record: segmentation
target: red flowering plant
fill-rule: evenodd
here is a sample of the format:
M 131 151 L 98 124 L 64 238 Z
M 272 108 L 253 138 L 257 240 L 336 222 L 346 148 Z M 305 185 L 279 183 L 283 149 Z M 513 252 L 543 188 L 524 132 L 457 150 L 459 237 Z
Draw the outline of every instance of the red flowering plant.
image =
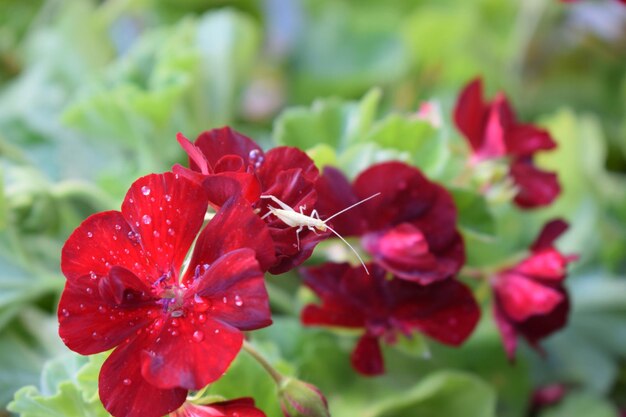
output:
M 301 314 L 304 325 L 318 325 L 361 329 L 363 333 L 351 358 L 352 366 L 363 375 L 377 375 L 385 372 L 379 338 L 392 345 L 400 334 L 410 337 L 416 329 L 445 344 L 460 345 L 472 332 L 479 318 L 479 309 L 470 290 L 463 284 L 453 278 L 464 263 L 465 257 L 463 242 L 456 225 L 456 210 L 450 194 L 442 187 L 426 179 L 417 168 L 398 162 L 388 162 L 375 165 L 361 173 L 351 185 L 338 169 L 326 168 L 318 184 L 319 197 L 317 208 L 320 213 L 332 213 L 381 191 L 380 196 L 354 208 L 347 218 L 335 226 L 341 235 L 360 237 L 362 246 L 372 256 L 372 263 L 368 266 L 371 276 L 361 267 L 352 268 L 347 264 L 326 264 L 319 267 L 303 269 L 304 281 L 321 299 L 322 305 L 308 305 Z
M 100 370 L 99 385 L 100 397 L 106 409 L 116 417 L 159 417 L 180 407 L 185 400 L 188 391 L 200 389 L 219 378 L 237 355 L 243 343 L 243 331 L 268 326 L 271 322 L 268 300 L 262 273 L 274 262 L 273 242 L 265 225 L 237 195 L 228 200 L 200 233 L 188 263 L 183 269 L 183 262 L 203 223 L 208 201 L 205 189 L 193 182 L 172 173 L 147 175 L 133 183 L 119 211 L 108 211 L 91 216 L 74 231 L 63 248 L 61 266 L 67 281 L 59 305 L 59 332 L 64 343 L 74 351 L 86 355 L 114 349 Z
M 189 169 L 179 165 L 174 167 L 175 172 L 193 179 L 207 188 L 211 205 L 218 207 L 234 193 L 240 192 L 268 226 L 275 245 L 276 261 L 269 269 L 270 273 L 279 274 L 285 272 L 304 262 L 311 254 L 317 243 L 329 236 L 330 232 L 314 232 L 306 228 L 297 233 L 291 226 L 275 216 L 269 216 L 269 207 L 276 204 L 266 196 L 271 196 L 279 200 L 296 211 L 311 209 L 315 206 L 317 195 L 314 185 L 320 173 L 312 160 L 302 151 L 293 147 L 278 147 L 265 152 L 252 140 L 228 127 L 202 132 L 193 144 L 179 133 L 178 141 L 189 156 Z
M 532 246 L 530 255 L 515 265 L 497 272 L 491 279 L 494 295 L 494 316 L 503 341 L 505 350 L 510 360 L 514 359 L 517 345 L 517 337 L 522 336 L 532 347 L 539 349 L 538 342 L 566 325 L 570 304 L 568 295 L 563 283 L 566 277 L 566 265 L 578 257 L 562 255 L 553 245 L 554 240 L 560 236 L 569 226 L 562 220 L 554 220 L 545 225 L 539 236 Z
M 544 171 L 534 166 L 533 159 L 535 152 L 554 149 L 556 145 L 548 132 L 534 125 L 519 122 L 506 96 L 501 92 L 490 102 L 484 100 L 482 80 L 477 78 L 467 84 L 459 95 L 454 110 L 454 122 L 469 144 L 472 151 L 471 163 L 475 164 L 484 161 L 502 158 L 510 158 L 509 173 L 516 187 L 514 202 L 521 208 L 532 208 L 549 205 L 559 194 L 561 190 L 555 173 Z

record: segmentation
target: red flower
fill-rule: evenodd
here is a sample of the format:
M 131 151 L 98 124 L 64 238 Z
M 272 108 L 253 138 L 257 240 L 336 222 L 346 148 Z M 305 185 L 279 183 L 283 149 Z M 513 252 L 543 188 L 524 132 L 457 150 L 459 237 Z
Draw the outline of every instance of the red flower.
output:
M 253 398 L 239 398 L 233 400 L 202 405 L 198 405 L 186 402 L 181 408 L 170 414 L 170 417 L 266 417 L 265 413 L 255 407 Z
M 552 246 L 554 240 L 568 227 L 563 220 L 555 220 L 546 225 L 537 240 L 531 247 L 531 254 L 519 263 L 496 274 L 492 283 L 495 297 L 494 304 L 494 315 L 501 334 L 507 355 L 512 360 L 515 355 L 518 334 L 522 336 L 534 347 L 538 348 L 539 341 L 566 325 L 569 308 L 569 299 L 566 291 L 562 284 L 566 276 L 566 265 L 577 258 L 573 256 L 565 256 Z
M 302 322 L 306 325 L 316 325 L 363 329 L 364 333 L 351 356 L 352 366 L 363 375 L 376 375 L 384 372 L 383 359 L 379 343 L 380 339 L 392 345 L 399 333 L 410 337 L 414 331 L 419 331 L 445 344 L 459 346 L 472 332 L 479 318 L 479 309 L 470 290 L 460 282 L 450 279 L 424 286 L 396 278 L 388 279 L 383 268 L 374 264 L 369 266 L 371 275 L 367 275 L 362 267 L 351 267 L 347 264 L 335 264 L 329 263 L 319 267 L 303 268 L 304 282 L 320 297 L 322 305 L 307 305 L 302 313 Z
M 482 79 L 475 79 L 466 86 L 459 96 L 454 111 L 455 124 L 467 139 L 473 151 L 473 161 L 478 162 L 494 158 L 511 157 L 510 173 L 519 189 L 514 201 L 520 207 L 531 208 L 550 204 L 560 194 L 560 187 L 555 174 L 537 169 L 531 160 L 536 151 L 555 149 L 556 145 L 548 132 L 533 125 L 519 123 L 507 99 L 502 93 L 498 93 L 492 102 L 485 102 L 483 96 Z
M 273 195 L 296 211 L 314 208 L 317 197 L 314 185 L 320 173 L 310 158 L 299 149 L 290 147 L 278 147 L 264 153 L 260 147 L 250 139 L 228 127 L 203 132 L 193 144 L 179 133 L 178 140 L 189 156 L 190 170 L 176 165 L 174 171 L 203 184 L 209 193 L 210 204 L 218 208 L 227 198 L 241 190 L 243 196 L 262 217 L 268 212 L 268 205 L 276 205 L 268 199 L 259 196 Z M 288 271 L 308 259 L 317 244 L 328 236 L 330 232 L 316 234 L 305 228 L 300 234 L 299 245 L 295 229 L 274 216 L 269 216 L 265 218 L 275 245 L 277 259 L 275 264 L 268 270 L 272 273 L 278 274 Z
M 428 180 L 419 170 L 401 162 L 388 162 L 375 165 L 361 173 L 351 186 L 340 171 L 333 168 L 326 168 L 317 185 L 318 195 L 317 211 L 327 216 L 380 191 L 381 195 L 359 206 L 337 218 L 333 223 L 334 229 L 344 236 L 361 236 L 363 246 L 372 256 L 376 263 L 400 278 L 425 284 L 446 279 L 458 272 L 465 260 L 464 246 L 456 224 L 457 215 L 454 203 L 449 193 L 441 186 Z
M 61 268 L 67 280 L 59 305 L 60 336 L 69 348 L 85 356 L 115 348 L 101 369 L 99 381 L 100 397 L 106 409 L 116 417 L 159 417 L 179 407 L 184 401 L 188 390 L 200 389 L 220 377 L 240 350 L 243 340 L 241 331 L 260 328 L 271 324 L 268 300 L 262 271 L 274 262 L 272 241 L 266 227 L 245 202 L 234 199 L 227 201 L 200 234 L 187 268 L 181 270 L 185 258 L 203 222 L 207 206 L 207 196 L 204 188 L 172 173 L 147 175 L 132 185 L 119 211 L 109 211 L 90 216 L 71 235 L 63 248 Z

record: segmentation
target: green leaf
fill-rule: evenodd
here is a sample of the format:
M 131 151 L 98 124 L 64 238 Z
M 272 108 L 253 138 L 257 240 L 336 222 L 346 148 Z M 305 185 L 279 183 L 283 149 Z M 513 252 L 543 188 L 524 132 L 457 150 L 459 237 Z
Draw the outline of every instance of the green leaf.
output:
M 345 174 L 349 177 L 354 177 L 358 174 L 374 164 L 389 161 L 403 161 L 409 163 L 411 157 L 407 152 L 394 149 L 384 149 L 373 143 L 359 143 L 349 147 L 338 157 L 338 165 Z
M 431 359 L 431 352 L 426 339 L 422 334 L 418 333 L 414 333 L 409 338 L 404 335 L 400 335 L 397 341 L 393 346 L 396 349 L 412 357 L 427 359 Z
M 367 142 L 373 142 L 385 149 L 391 149 L 408 152 L 410 156 L 410 162 L 419 168 L 429 177 L 435 177 L 442 172 L 449 158 L 449 153 L 447 141 L 429 122 L 396 114 L 392 114 L 375 124 L 368 135 L 363 140 Z
M 273 132 L 274 141 L 280 145 L 296 146 L 302 149 L 309 149 L 321 144 L 326 144 L 340 152 L 353 142 L 367 133 L 371 126 L 376 115 L 381 94 L 380 90 L 374 88 L 358 102 L 348 102 L 335 98 L 316 100 L 311 107 L 298 107 L 287 109 L 276 119 Z
M 428 376 L 411 389 L 394 397 L 383 400 L 371 413 L 371 417 L 404 417 L 409 416 L 432 417 L 488 417 L 495 416 L 495 394 L 492 388 L 480 379 L 470 374 L 456 371 L 440 371 Z
M 97 392 L 98 373 L 107 354 L 100 354 L 87 358 L 70 352 L 47 362 L 43 368 L 41 380 L 41 389 L 31 386 L 23 387 L 16 393 L 13 402 L 9 403 L 8 410 L 17 413 L 22 417 L 104 417 L 109 416 L 99 399 Z
M 538 416 L 543 417 L 618 417 L 619 413 L 615 406 L 614 406 L 605 399 L 600 398 L 592 394 L 584 392 L 576 392 L 570 394 L 561 402 L 557 405 L 546 410 Z
M 459 225 L 463 230 L 480 238 L 490 240 L 496 236 L 496 226 L 494 218 L 489 209 L 487 202 L 483 196 L 475 192 L 469 190 L 456 188 L 451 188 L 450 190 L 456 206 L 459 218 Z
M 322 170 L 326 166 L 338 166 L 337 157 L 335 149 L 327 144 L 321 143 L 307 150 L 307 154 L 314 162 L 318 169 Z

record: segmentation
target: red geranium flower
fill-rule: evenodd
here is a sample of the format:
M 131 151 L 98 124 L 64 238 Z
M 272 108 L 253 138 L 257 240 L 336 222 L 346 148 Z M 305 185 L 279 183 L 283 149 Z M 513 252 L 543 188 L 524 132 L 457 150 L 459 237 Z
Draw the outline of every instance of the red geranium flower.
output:
M 566 265 L 577 258 L 574 256 L 565 256 L 553 247 L 553 241 L 566 230 L 567 224 L 561 220 L 555 220 L 546 225 L 537 240 L 531 247 L 531 254 L 519 263 L 496 274 L 492 282 L 495 297 L 494 304 L 494 316 L 502 337 L 505 350 L 509 358 L 514 359 L 518 335 L 523 336 L 534 348 L 538 348 L 538 342 L 566 325 L 569 308 L 569 297 L 563 285 L 566 274 Z
M 262 271 L 274 262 L 273 244 L 265 225 L 243 200 L 230 199 L 200 233 L 187 268 L 181 270 L 185 258 L 203 222 L 207 206 L 207 195 L 202 187 L 172 173 L 147 175 L 132 185 L 119 211 L 109 211 L 90 216 L 71 235 L 63 248 L 61 268 L 67 280 L 59 305 L 60 336 L 69 348 L 81 354 L 88 355 L 115 348 L 101 369 L 99 381 L 100 397 L 106 409 L 116 417 L 159 417 L 179 407 L 184 402 L 188 390 L 200 389 L 221 376 L 240 350 L 243 340 L 241 331 L 260 328 L 271 324 L 269 305 Z
M 351 356 L 352 366 L 363 375 L 376 375 L 384 372 L 383 359 L 379 343 L 380 339 L 392 345 L 399 333 L 410 337 L 414 331 L 419 331 L 445 344 L 459 346 L 472 332 L 479 318 L 480 311 L 470 290 L 460 282 L 450 279 L 424 286 L 396 278 L 388 279 L 386 270 L 375 264 L 369 265 L 371 275 L 367 275 L 362 267 L 352 267 L 346 263 L 340 264 L 329 263 L 319 267 L 303 268 L 304 282 L 320 297 L 322 305 L 307 305 L 302 313 L 302 322 L 306 325 L 317 325 L 359 329 L 365 330 Z
M 519 189 L 514 201 L 520 207 L 529 208 L 548 205 L 559 195 L 560 189 L 556 174 L 537 169 L 531 160 L 536 151 L 555 149 L 556 145 L 548 132 L 531 124 L 519 123 L 512 108 L 504 94 L 498 93 L 492 102 L 485 102 L 483 96 L 482 79 L 475 79 L 464 88 L 457 101 L 454 112 L 455 124 L 469 142 L 473 152 L 472 162 L 478 162 L 494 158 L 511 157 L 510 174 Z
M 239 398 L 233 400 L 207 404 L 205 405 L 198 405 L 186 402 L 181 408 L 170 414 L 170 417 L 266 417 L 264 412 L 255 407 L 253 398 Z
M 372 166 L 360 174 L 351 186 L 339 170 L 327 167 L 317 184 L 318 194 L 317 210 L 323 218 L 381 191 L 381 195 L 352 209 L 334 222 L 333 228 L 343 236 L 360 236 L 363 247 L 371 254 L 374 261 L 400 278 L 425 284 L 446 279 L 458 272 L 465 260 L 464 244 L 457 228 L 457 214 L 453 200 L 445 188 L 428 180 L 418 169 L 400 162 L 387 162 Z
M 244 197 L 262 217 L 268 212 L 268 205 L 275 205 L 272 201 L 259 197 L 272 195 L 297 211 L 301 208 L 310 210 L 314 207 L 317 197 L 314 185 L 319 176 L 319 172 L 310 158 L 299 149 L 291 147 L 279 147 L 272 149 L 266 153 L 252 140 L 228 127 L 203 132 L 194 143 L 189 142 L 182 134 L 178 134 L 178 140 L 189 156 L 190 170 L 176 165 L 174 171 L 203 184 L 209 192 L 210 203 L 217 208 L 234 193 L 241 191 Z M 288 271 L 308 259 L 317 244 L 328 236 L 330 232 L 314 233 L 306 228 L 300 233 L 298 242 L 295 229 L 274 216 L 269 216 L 265 218 L 275 245 L 277 259 L 275 264 L 268 270 L 272 273 L 278 274 Z

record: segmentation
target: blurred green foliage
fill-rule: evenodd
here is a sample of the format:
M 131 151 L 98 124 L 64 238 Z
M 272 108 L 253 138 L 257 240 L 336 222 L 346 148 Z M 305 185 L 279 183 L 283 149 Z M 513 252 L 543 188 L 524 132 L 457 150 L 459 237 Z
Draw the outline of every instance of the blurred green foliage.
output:
M 294 277 L 270 281 L 274 307 L 281 306 L 272 327 L 251 334 L 255 342 L 279 369 L 318 385 L 328 397 L 333 416 L 526 416 L 532 388 L 554 382 L 572 389 L 563 402 L 542 412 L 540 416 L 615 416 L 619 407 L 626 408 L 626 178 L 626 9 L 609 0 L 567 4 L 552 0 L 232 0 L 57 0 L 35 1 L 5 0 L 0 3 L 0 405 L 22 416 L 106 416 L 95 395 L 99 356 L 89 359 L 69 355 L 56 336 L 56 303 L 64 282 L 58 267 L 61 247 L 72 230 L 92 212 L 117 208 L 127 187 L 138 176 L 167 170 L 184 157 L 173 136 L 179 131 L 192 138 L 201 131 L 228 124 L 250 135 L 265 146 L 286 145 L 304 148 L 319 166 L 338 165 L 352 178 L 371 163 L 400 158 L 453 190 L 471 267 L 493 268 L 521 255 L 548 218 L 564 217 L 572 228 L 558 244 L 566 252 L 581 255 L 567 283 L 574 299 L 569 327 L 545 342 L 546 359 L 524 348 L 515 364 L 506 361 L 482 286 L 475 289 L 486 307 L 477 333 L 460 349 L 451 349 L 423 339 L 384 350 L 390 374 L 373 380 L 356 376 L 348 364 L 354 336 L 300 327 L 297 308 L 307 300 L 306 291 L 295 292 Z M 468 149 L 450 121 L 451 109 L 460 87 L 477 74 L 483 76 L 489 93 L 506 90 L 522 120 L 536 122 L 549 129 L 560 147 L 537 157 L 538 165 L 557 172 L 564 191 L 553 207 L 524 213 L 511 206 L 508 184 L 489 196 L 480 194 L 481 175 L 467 172 Z M 272 381 L 244 354 L 210 392 L 228 397 L 251 395 L 270 416 L 279 415 Z M 441 115 L 440 126 L 418 117 L 418 103 L 432 99 Z M 501 168 L 488 165 L 485 176 Z

